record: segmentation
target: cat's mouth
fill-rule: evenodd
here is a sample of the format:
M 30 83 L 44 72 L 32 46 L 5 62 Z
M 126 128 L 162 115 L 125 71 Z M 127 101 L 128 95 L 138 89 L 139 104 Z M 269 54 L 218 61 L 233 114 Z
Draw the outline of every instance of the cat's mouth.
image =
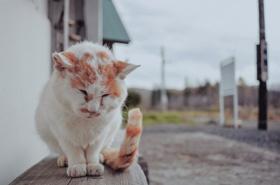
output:
M 100 113 L 96 112 L 94 113 L 89 113 L 89 116 L 86 118 L 91 118 L 100 116 Z
M 81 112 L 86 114 L 86 118 L 90 118 L 97 117 L 101 115 L 100 112 L 90 111 L 89 110 L 85 108 L 81 108 L 80 110 Z

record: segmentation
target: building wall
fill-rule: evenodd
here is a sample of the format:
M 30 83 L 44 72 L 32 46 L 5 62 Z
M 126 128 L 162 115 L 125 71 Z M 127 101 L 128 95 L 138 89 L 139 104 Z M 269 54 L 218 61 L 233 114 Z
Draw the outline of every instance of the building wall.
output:
M 101 44 L 102 44 L 103 39 L 102 20 L 102 0 L 85 0 L 84 3 L 85 18 L 86 30 L 87 40 L 89 40 L 93 42 L 97 42 Z
M 28 168 L 40 160 L 48 154 L 48 150 L 36 133 L 34 122 L 34 114 L 39 98 L 40 93 L 43 87 L 50 75 L 50 45 L 51 39 L 50 24 L 47 15 L 47 1 L 39 0 L 2 0 L 0 3 L 0 54 L 1 58 L 0 63 L 0 153 L 0 185 L 6 185 Z

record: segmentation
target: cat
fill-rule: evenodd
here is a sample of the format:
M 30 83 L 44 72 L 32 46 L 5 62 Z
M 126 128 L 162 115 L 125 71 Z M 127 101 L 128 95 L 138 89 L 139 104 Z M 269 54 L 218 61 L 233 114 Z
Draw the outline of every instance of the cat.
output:
M 104 163 L 114 169 L 126 169 L 133 163 L 138 148 L 140 136 L 142 131 L 142 114 L 140 109 L 136 108 L 129 111 L 128 116 L 128 123 L 126 129 L 126 135 L 119 150 L 110 148 L 112 142 L 122 122 L 122 107 L 127 95 L 127 91 L 124 80 L 127 75 L 140 66 L 120 61 L 116 61 L 112 53 L 107 47 L 87 41 L 75 44 L 65 51 L 58 53 L 54 53 L 52 56 L 55 62 L 54 71 L 50 79 L 47 83 L 41 95 L 40 101 L 36 111 L 35 119 L 37 131 L 42 139 L 48 146 L 50 150 L 59 154 L 57 161 L 59 167 L 68 165 L 67 171 L 67 175 L 73 177 L 79 177 L 89 175 L 102 175 L 104 171 L 104 166 L 100 163 Z

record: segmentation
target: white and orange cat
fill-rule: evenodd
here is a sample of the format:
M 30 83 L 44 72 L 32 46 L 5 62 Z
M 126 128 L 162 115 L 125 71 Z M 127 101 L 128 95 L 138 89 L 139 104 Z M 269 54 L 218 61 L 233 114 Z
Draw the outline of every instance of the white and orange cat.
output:
M 55 70 L 44 89 L 35 116 L 37 130 L 39 134 L 51 150 L 59 154 L 57 161 L 58 166 L 63 166 L 68 165 L 67 171 L 67 175 L 73 177 L 78 177 L 88 175 L 101 175 L 104 171 L 104 166 L 100 163 L 104 163 L 115 169 L 123 169 L 127 168 L 132 164 L 136 154 L 142 129 L 142 114 L 139 109 L 133 109 L 129 111 L 125 137 L 120 148 L 121 149 L 112 149 L 110 146 L 122 122 L 122 107 L 127 95 L 127 90 L 123 79 L 138 66 L 116 60 L 109 49 L 103 46 L 89 42 L 83 42 L 75 45 L 63 52 L 52 54 L 55 64 Z

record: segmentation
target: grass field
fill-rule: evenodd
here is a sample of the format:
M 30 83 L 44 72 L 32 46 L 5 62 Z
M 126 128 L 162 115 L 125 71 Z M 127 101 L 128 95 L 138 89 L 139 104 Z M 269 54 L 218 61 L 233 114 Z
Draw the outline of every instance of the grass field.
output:
M 184 112 L 174 111 L 163 112 L 153 111 L 143 111 L 143 125 L 146 126 L 158 124 L 165 124 L 167 123 L 178 124 L 195 125 L 196 123 L 190 119 L 189 120 Z M 123 111 L 124 123 L 125 126 L 127 119 L 127 111 Z
M 175 111 L 169 111 L 165 112 L 153 111 L 142 110 L 143 114 L 143 125 L 146 126 L 158 124 L 180 124 L 191 125 L 193 126 L 197 124 L 195 120 L 195 118 L 209 118 L 218 119 L 219 117 L 219 111 L 217 110 L 197 110 Z M 257 120 L 258 118 L 258 110 L 255 108 L 239 108 L 239 119 L 242 120 Z M 280 111 L 275 109 L 269 109 L 268 115 L 268 119 L 280 122 Z M 233 111 L 228 109 L 225 113 L 225 117 L 228 121 L 233 119 Z M 126 125 L 128 111 L 126 109 L 123 113 L 124 121 L 124 125 Z

